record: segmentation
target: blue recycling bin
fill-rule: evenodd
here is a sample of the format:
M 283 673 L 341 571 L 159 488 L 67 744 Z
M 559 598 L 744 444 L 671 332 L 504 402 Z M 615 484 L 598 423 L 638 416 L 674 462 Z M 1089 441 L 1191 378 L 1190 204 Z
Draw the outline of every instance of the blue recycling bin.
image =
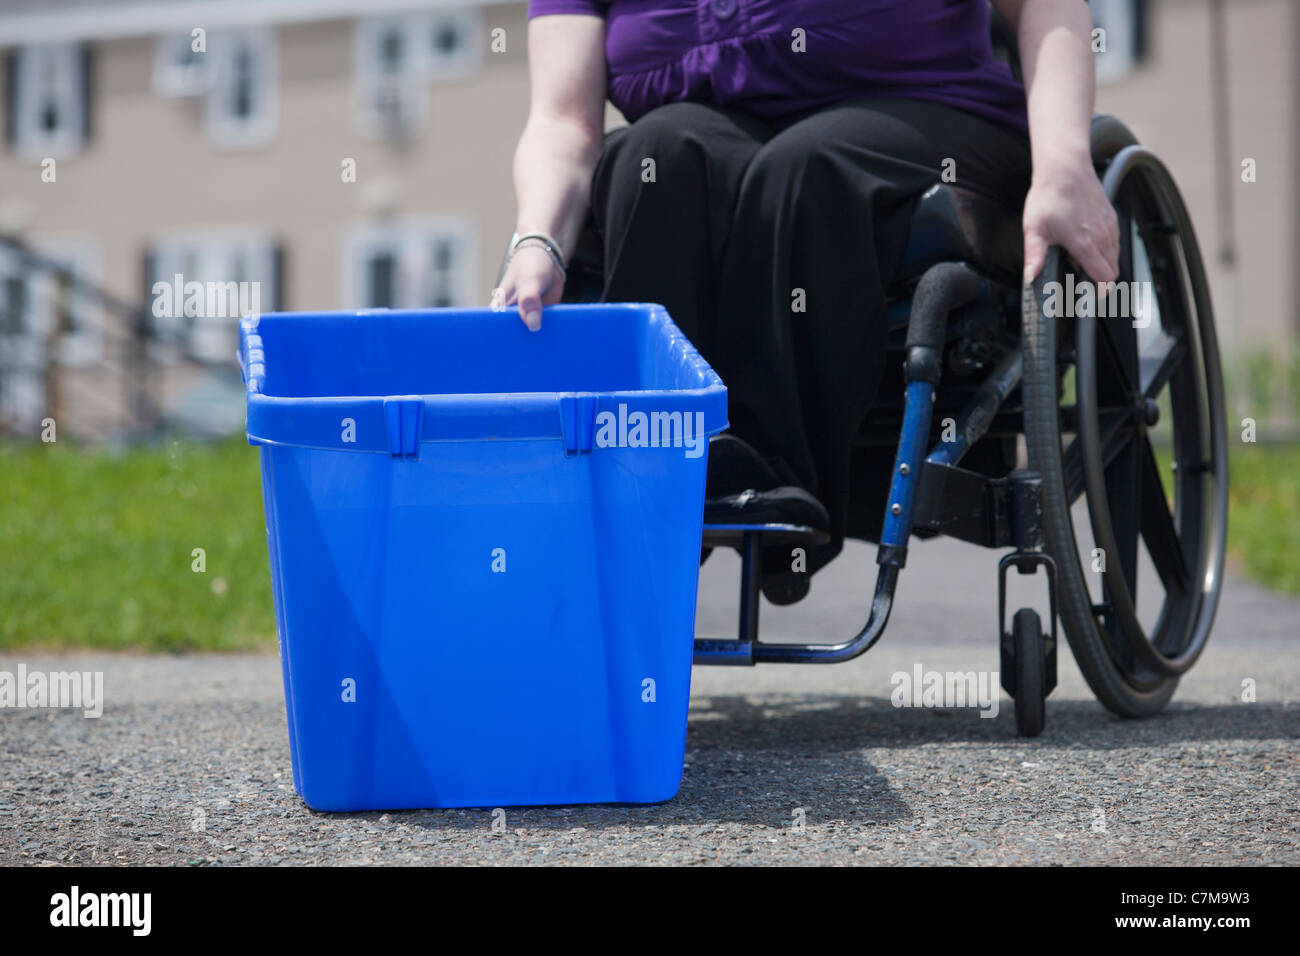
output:
M 474 309 L 269 314 L 241 322 L 240 359 L 247 389 L 247 439 L 258 447 L 295 788 L 310 807 L 330 811 L 443 807 L 663 801 L 677 793 L 683 767 L 708 438 L 726 427 L 726 388 L 659 305 L 603 304 L 549 308 L 541 332 L 530 333 L 513 313 Z

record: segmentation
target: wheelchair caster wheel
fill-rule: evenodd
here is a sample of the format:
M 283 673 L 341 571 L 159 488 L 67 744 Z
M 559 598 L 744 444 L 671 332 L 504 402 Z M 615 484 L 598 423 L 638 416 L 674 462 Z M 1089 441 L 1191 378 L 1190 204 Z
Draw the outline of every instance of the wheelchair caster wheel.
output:
M 1013 698 L 1017 731 L 1020 736 L 1031 737 L 1040 735 L 1045 726 L 1045 701 L 1054 683 L 1049 677 L 1048 644 L 1050 640 L 1043 632 L 1037 611 L 1023 607 L 1014 614 L 1011 633 L 1002 635 L 1002 685 Z

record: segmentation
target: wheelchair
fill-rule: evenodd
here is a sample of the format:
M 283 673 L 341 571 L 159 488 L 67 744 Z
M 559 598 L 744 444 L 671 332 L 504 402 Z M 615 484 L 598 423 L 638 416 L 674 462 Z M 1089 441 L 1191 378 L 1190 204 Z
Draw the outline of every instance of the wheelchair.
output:
M 1022 283 L 1021 211 L 954 184 L 937 182 L 917 202 L 903 259 L 888 295 L 889 371 L 855 441 L 849 536 L 878 544 L 876 581 L 866 622 L 855 636 L 832 643 L 773 643 L 759 640 L 762 555 L 767 548 L 810 549 L 826 542 L 826 532 L 789 524 L 705 524 L 702 546 L 735 548 L 742 560 L 736 637 L 695 639 L 695 664 L 831 663 L 849 660 L 869 650 L 884 633 L 911 539 L 942 535 L 1005 552 L 997 566 L 1001 684 L 1013 699 L 1018 734 L 1036 737 L 1046 726 L 1046 699 L 1057 683 L 1058 622 L 1096 699 L 1120 718 L 1147 717 L 1162 710 L 1207 643 L 1218 605 L 1224 568 L 1228 494 L 1227 436 L 1223 378 L 1206 275 L 1187 211 L 1166 166 L 1112 116 L 1098 115 L 1091 126 L 1093 164 L 1120 221 L 1120 284 L 1136 283 L 1151 293 L 1139 320 L 1099 316 L 1101 297 L 1061 310 L 1059 295 L 1081 271 L 1056 247 L 1032 283 Z M 587 227 L 571 259 L 564 301 L 596 301 L 602 288 L 601 249 L 593 228 Z M 1022 607 L 1007 622 L 1007 575 L 1011 569 L 1024 576 L 1042 572 L 1050 616 L 1046 631 L 1036 610 Z M 1138 608 L 1139 576 L 1148 602 Z

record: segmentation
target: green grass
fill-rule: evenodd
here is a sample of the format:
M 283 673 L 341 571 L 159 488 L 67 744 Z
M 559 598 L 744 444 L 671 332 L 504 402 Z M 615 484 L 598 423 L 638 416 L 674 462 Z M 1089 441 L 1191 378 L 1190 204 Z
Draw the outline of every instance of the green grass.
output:
M 122 452 L 67 443 L 0 446 L 0 649 L 94 647 L 156 651 L 222 651 L 274 648 L 274 626 L 257 454 L 240 438 L 210 444 L 182 441 Z M 1265 586 L 1300 594 L 1300 446 L 1233 445 L 1230 544 L 1237 566 Z M 206 572 L 192 571 L 194 548 L 205 549 Z
M 1300 594 L 1300 445 L 1235 444 L 1230 459 L 1229 549 L 1247 576 L 1273 589 Z M 1230 440 L 1240 437 L 1229 432 Z
M 121 451 L 59 443 L 0 446 L 0 648 L 27 646 L 47 648 L 87 647 L 157 651 L 232 650 L 274 647 L 275 634 L 257 452 L 241 439 L 209 444 L 177 440 L 158 447 Z M 195 548 L 205 549 L 206 572 L 193 571 Z

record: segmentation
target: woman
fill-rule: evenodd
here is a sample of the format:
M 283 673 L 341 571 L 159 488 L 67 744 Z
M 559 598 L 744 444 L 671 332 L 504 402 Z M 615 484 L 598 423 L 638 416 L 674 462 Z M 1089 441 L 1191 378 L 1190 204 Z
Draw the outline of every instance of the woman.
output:
M 1092 168 L 1088 143 L 1094 91 L 1090 14 L 1084 0 L 993 0 L 1018 35 L 1025 86 L 992 56 L 986 0 L 531 0 L 528 37 L 533 99 L 514 162 L 519 237 L 492 302 L 515 307 L 530 330 L 540 328 L 543 307 L 562 298 L 565 258 L 590 213 L 605 246 L 604 300 L 660 302 L 728 385 L 731 431 L 763 460 L 736 478 L 733 454 L 710 454 L 710 496 L 786 484 L 807 490 L 824 506 L 833 544 L 809 560 L 813 571 L 840 549 L 847 519 L 851 442 L 880 385 L 885 354 L 885 291 L 901 255 L 917 197 L 940 179 L 994 196 L 1023 213 L 1025 276 L 1037 274 L 1050 244 L 1061 244 L 1095 281 L 1117 277 L 1118 223 Z M 781 603 L 803 596 L 807 581 L 765 575 L 764 592 Z M 603 136 L 606 95 L 631 125 Z

